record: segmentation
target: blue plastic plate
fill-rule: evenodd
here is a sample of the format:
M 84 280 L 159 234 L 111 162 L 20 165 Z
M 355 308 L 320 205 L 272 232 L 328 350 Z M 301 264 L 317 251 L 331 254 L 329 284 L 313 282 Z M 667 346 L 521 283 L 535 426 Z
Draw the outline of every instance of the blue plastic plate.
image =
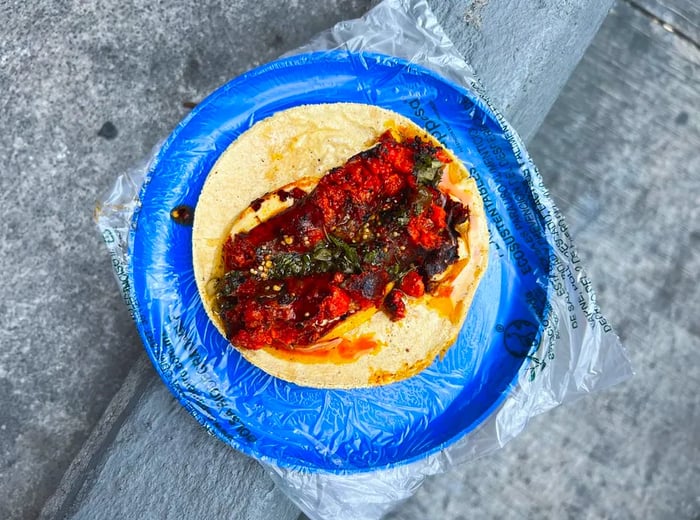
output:
M 240 451 L 264 461 L 301 470 L 347 473 L 390 467 L 420 459 L 453 443 L 484 421 L 508 395 L 521 373 L 530 369 L 527 357 L 539 342 L 547 294 L 550 253 L 542 221 L 527 182 L 529 157 L 480 99 L 429 70 L 390 56 L 338 52 L 299 55 L 270 63 L 232 80 L 209 96 L 176 128 L 152 163 L 132 225 L 130 240 L 130 281 L 137 325 L 148 353 L 165 383 L 188 411 L 211 432 Z M 352 390 L 321 390 L 302 387 L 273 378 L 245 361 L 221 336 L 206 315 L 195 285 L 191 251 L 192 227 L 172 219 L 170 210 L 183 205 L 194 208 L 207 174 L 226 147 L 254 123 L 281 110 L 301 104 L 341 102 L 370 103 L 401 113 L 429 130 L 470 167 L 484 198 L 491 235 L 490 263 L 457 342 L 445 357 L 412 379 L 377 388 Z

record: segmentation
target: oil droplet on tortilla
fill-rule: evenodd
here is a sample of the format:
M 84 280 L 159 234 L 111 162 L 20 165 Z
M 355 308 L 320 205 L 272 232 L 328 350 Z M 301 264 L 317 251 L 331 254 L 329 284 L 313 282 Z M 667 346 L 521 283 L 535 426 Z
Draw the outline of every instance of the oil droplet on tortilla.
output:
M 351 363 L 366 354 L 376 354 L 382 348 L 383 344 L 375 339 L 373 334 L 368 334 L 353 338 L 343 338 L 341 342 L 333 348 L 308 351 L 283 349 L 279 349 L 271 347 L 264 349 L 273 356 L 290 361 L 313 364 L 318 363 L 329 363 L 338 364 Z

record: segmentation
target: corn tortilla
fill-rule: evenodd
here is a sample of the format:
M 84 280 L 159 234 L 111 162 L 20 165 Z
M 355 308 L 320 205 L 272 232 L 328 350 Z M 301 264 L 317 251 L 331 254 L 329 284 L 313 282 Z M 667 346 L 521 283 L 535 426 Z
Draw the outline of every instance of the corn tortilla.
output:
M 350 157 L 372 146 L 387 129 L 406 137 L 416 135 L 442 146 L 439 142 L 405 117 L 375 106 L 350 103 L 335 103 L 301 106 L 282 111 L 257 123 L 235 140 L 222 154 L 207 177 L 195 210 L 193 237 L 193 259 L 196 282 L 206 312 L 218 330 L 226 337 L 224 324 L 216 312 L 214 281 L 223 275 L 222 247 L 228 236 L 250 228 L 286 207 L 270 193 L 284 186 L 294 185 L 310 192 L 320 177 L 332 168 L 345 164 Z M 452 162 L 447 167 L 439 188 L 469 206 L 469 219 L 459 226 L 459 261 L 442 273 L 438 292 L 409 299 L 406 318 L 394 322 L 383 312 L 365 313 L 361 316 L 352 316 L 334 332 L 349 340 L 372 339 L 376 346 L 352 361 L 339 362 L 337 356 L 314 356 L 269 348 L 257 350 L 238 349 L 247 360 L 271 375 L 300 385 L 321 388 L 355 388 L 382 385 L 410 377 L 427 367 L 453 344 L 465 319 L 475 291 L 487 265 L 489 239 L 483 205 L 474 181 L 462 163 L 447 149 Z M 251 202 L 261 197 L 264 202 L 255 212 L 250 207 Z

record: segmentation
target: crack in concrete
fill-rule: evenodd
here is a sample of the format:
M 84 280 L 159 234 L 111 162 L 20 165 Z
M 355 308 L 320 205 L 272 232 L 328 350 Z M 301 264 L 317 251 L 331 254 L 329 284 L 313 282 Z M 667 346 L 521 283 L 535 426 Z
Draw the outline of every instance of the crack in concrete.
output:
M 678 37 L 694 46 L 696 49 L 700 50 L 700 42 L 696 41 L 692 36 L 679 29 L 671 23 L 661 18 L 645 7 L 633 0 L 619 0 L 622 2 L 639 11 L 644 15 L 651 19 L 653 22 L 658 24 L 667 31 L 678 36 Z

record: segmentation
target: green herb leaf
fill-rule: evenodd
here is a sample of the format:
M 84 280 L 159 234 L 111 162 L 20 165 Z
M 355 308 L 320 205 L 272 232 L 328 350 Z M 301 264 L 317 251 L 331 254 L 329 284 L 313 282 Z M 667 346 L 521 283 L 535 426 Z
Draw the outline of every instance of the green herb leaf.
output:
M 345 260 L 344 264 L 344 273 L 348 268 L 352 272 L 361 268 L 361 264 L 359 256 L 356 249 L 341 239 L 329 233 L 328 237 L 329 241 L 341 252 Z
M 393 281 L 397 281 L 403 278 L 407 273 L 413 269 L 413 265 L 411 264 L 407 266 L 403 266 L 397 262 L 387 267 L 387 271 Z
M 361 269 L 361 262 L 356 249 L 341 239 L 332 235 L 328 235 L 328 241 L 324 241 L 318 244 L 312 251 L 305 253 L 286 252 L 275 255 L 271 260 L 273 265 L 267 275 L 272 279 L 306 276 L 316 273 L 324 273 L 335 270 L 349 274 L 357 272 Z
M 301 255 L 297 253 L 282 253 L 273 258 L 273 265 L 268 275 L 270 278 L 277 279 L 304 275 L 309 269 L 310 265 L 310 258 L 306 255 Z
M 442 176 L 442 171 L 444 164 L 428 153 L 421 153 L 416 158 L 414 166 L 414 172 L 419 183 L 425 185 L 436 187 L 439 183 Z
M 329 262 L 333 260 L 333 254 L 331 250 L 325 247 L 317 247 L 314 251 L 312 255 L 314 259 L 320 261 L 325 262 Z

